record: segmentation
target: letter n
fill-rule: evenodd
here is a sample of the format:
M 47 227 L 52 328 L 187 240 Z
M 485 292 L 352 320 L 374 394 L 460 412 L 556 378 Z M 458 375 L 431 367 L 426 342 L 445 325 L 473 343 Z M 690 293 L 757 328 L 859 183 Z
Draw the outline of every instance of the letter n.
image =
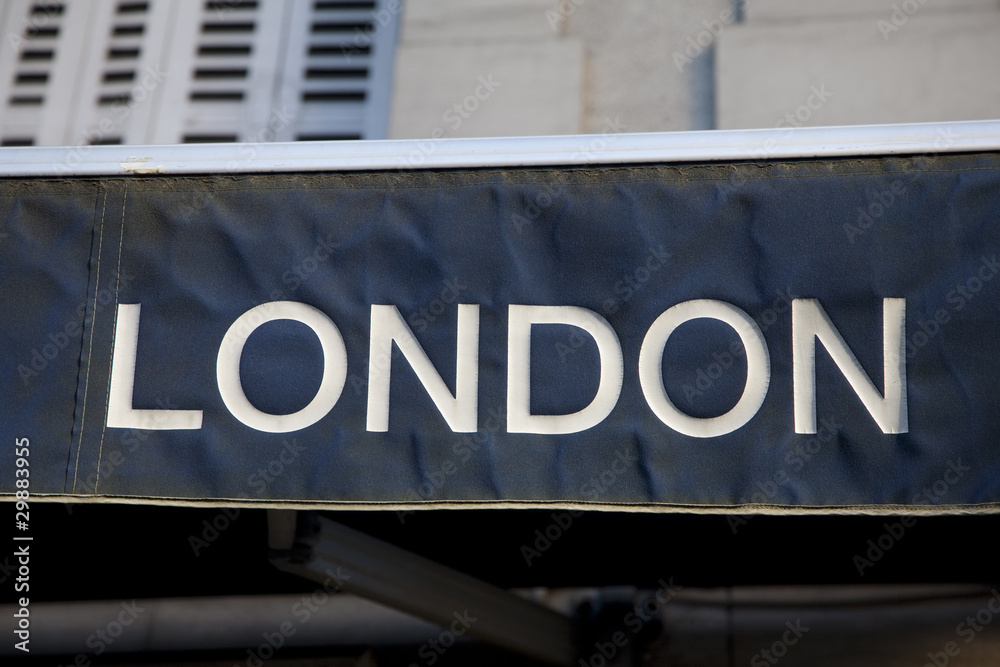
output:
M 792 306 L 793 369 L 794 416 L 796 433 L 813 434 L 817 432 L 816 409 L 816 384 L 815 339 L 819 339 L 883 433 L 907 433 L 908 427 L 906 380 L 905 327 L 905 298 L 884 298 L 883 305 L 884 394 L 880 394 L 842 337 L 817 299 L 794 299 Z
M 458 311 L 455 396 L 453 396 L 423 349 L 417 341 L 396 306 L 384 305 L 371 305 L 371 318 L 367 430 L 371 432 L 384 432 L 388 430 L 392 343 L 396 344 L 453 432 L 477 432 L 478 387 L 479 306 L 472 304 L 458 304 Z M 381 373 L 376 363 L 380 357 L 389 360 L 389 368 Z

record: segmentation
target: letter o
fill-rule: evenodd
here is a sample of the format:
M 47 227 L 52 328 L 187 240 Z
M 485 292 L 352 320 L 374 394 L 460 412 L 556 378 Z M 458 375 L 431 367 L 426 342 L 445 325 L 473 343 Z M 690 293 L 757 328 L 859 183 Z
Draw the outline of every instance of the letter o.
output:
M 339 399 L 347 378 L 347 355 L 342 336 L 333 322 L 321 311 L 304 303 L 289 301 L 277 301 L 258 305 L 245 312 L 230 326 L 221 343 L 217 360 L 217 379 L 221 396 L 227 408 L 239 421 L 256 430 L 274 433 L 285 433 L 303 429 L 317 422 L 330 411 Z M 275 415 L 260 411 L 250 403 L 243 390 L 239 370 L 243 349 L 250 335 L 261 325 L 274 320 L 292 320 L 307 325 L 319 339 L 323 351 L 324 365 L 322 380 L 318 391 L 310 403 L 298 412 L 282 415 Z M 245 323 L 259 317 L 257 324 L 244 330 Z
M 770 378 L 770 362 L 767 347 L 759 327 L 744 311 L 723 301 L 702 299 L 683 302 L 670 308 L 658 317 L 647 332 L 640 349 L 639 362 L 640 385 L 647 402 L 654 413 L 664 424 L 684 435 L 707 438 L 727 434 L 746 424 L 758 411 L 766 395 Z M 667 340 L 677 327 L 690 320 L 700 318 L 716 319 L 729 325 L 738 333 L 746 352 L 747 364 L 747 379 L 743 394 L 735 406 L 728 412 L 718 417 L 706 418 L 693 417 L 679 410 L 669 398 L 663 384 L 662 357 Z

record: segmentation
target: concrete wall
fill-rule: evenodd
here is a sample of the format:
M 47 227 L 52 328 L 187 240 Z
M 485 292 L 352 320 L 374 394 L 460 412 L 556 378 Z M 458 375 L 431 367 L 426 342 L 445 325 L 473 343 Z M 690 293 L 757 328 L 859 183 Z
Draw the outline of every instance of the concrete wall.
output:
M 557 9 L 553 0 L 422 0 L 405 4 L 397 52 L 389 134 L 390 138 L 501 136 L 578 133 L 581 129 L 583 74 L 583 53 L 581 40 L 567 37 L 551 29 L 545 13 Z
M 771 127 L 781 124 L 813 126 L 987 119 L 1000 117 L 1000 79 L 995 70 L 1000 58 L 1000 4 L 995 0 L 869 0 L 834 3 L 811 0 L 758 0 L 747 7 L 746 22 L 726 31 L 717 42 L 717 120 L 719 129 Z
M 610 2 L 606 0 L 585 0 L 567 18 L 565 32 L 583 42 L 587 58 L 583 132 L 601 132 L 609 119 L 619 118 L 626 132 L 669 131 L 712 129 L 714 125 L 713 45 L 717 33 L 725 31 L 734 19 L 730 0 L 706 0 L 698 2 L 679 2 L 675 0 L 632 0 L 625 2 Z
M 831 125 L 1000 118 L 1000 77 L 994 72 L 1000 59 L 1000 0 L 702 0 L 698 2 L 671 0 L 410 0 L 404 3 L 397 57 L 389 136 L 393 138 L 492 136 L 727 129 L 792 125 Z
M 389 134 L 391 138 L 497 136 L 707 129 L 715 124 L 712 48 L 690 47 L 702 32 L 714 41 L 705 24 L 723 26 L 723 14 L 731 11 L 730 0 L 707 0 L 697 3 L 668 0 L 631 0 L 623 3 L 604 0 L 420 0 L 405 3 L 399 44 Z M 479 77 L 491 77 L 500 85 L 487 95 Z

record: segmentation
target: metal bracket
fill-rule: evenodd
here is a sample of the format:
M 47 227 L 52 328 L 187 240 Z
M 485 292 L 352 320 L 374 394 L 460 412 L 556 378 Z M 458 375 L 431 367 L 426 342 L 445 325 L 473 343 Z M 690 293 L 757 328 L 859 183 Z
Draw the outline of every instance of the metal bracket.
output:
M 271 562 L 281 570 L 361 596 L 488 643 L 553 664 L 572 664 L 576 654 L 572 622 L 569 617 L 469 576 L 310 512 L 268 510 Z

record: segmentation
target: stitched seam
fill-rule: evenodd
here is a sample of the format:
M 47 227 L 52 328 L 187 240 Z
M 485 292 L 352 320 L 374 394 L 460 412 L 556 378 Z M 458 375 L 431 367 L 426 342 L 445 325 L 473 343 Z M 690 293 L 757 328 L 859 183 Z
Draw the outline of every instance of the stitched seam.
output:
M 76 492 L 80 456 L 83 445 L 85 420 L 93 349 L 93 339 L 97 316 L 97 304 L 100 287 L 100 267 L 103 248 L 103 234 L 108 192 L 105 188 L 100 225 L 95 283 L 94 301 L 87 361 L 87 370 L 83 400 L 83 406 L 81 414 L 80 437 L 74 471 L 73 492 Z
M 123 203 L 121 215 L 121 224 L 116 273 L 115 306 L 115 311 L 114 324 L 112 330 L 112 342 L 111 349 L 113 352 L 117 334 L 118 297 L 119 296 L 121 269 L 121 261 L 125 220 L 125 211 L 127 199 L 127 183 L 123 192 Z M 94 490 L 95 495 L 98 490 L 100 479 L 100 475 L 103 452 L 103 445 L 107 428 L 107 418 L 102 428 L 97 467 L 97 475 Z M 105 406 L 105 415 L 109 413 L 110 397 L 110 389 L 112 376 L 113 364 L 109 364 L 108 381 L 108 389 L 107 398 Z
M 378 510 L 412 507 L 419 511 L 444 508 L 465 509 L 491 509 L 507 507 L 526 508 L 573 509 L 642 512 L 664 512 L 730 514 L 735 510 L 763 510 L 768 514 L 811 515 L 862 515 L 879 516 L 902 513 L 920 516 L 1000 514 L 1000 503 L 994 502 L 942 505 L 856 504 L 808 505 L 757 505 L 697 504 L 660 501 L 630 502 L 599 502 L 563 499 L 557 500 L 522 500 L 516 499 L 423 501 L 419 503 L 403 501 L 271 499 L 252 500 L 246 497 L 187 497 L 175 495 L 107 494 L 101 496 L 60 493 L 38 493 L 38 497 L 56 501 L 62 497 L 98 503 L 108 500 L 137 504 L 176 506 L 220 507 L 219 502 L 226 502 L 228 507 L 254 507 L 316 509 L 349 508 L 353 510 Z M 15 498 L 11 493 L 0 493 L 0 499 Z
M 331 176 L 341 182 L 334 184 L 300 182 L 287 185 L 264 186 L 256 185 L 249 186 L 255 191 L 294 192 L 304 190 L 330 191 L 335 189 L 380 191 L 387 195 L 393 190 L 422 190 L 437 191 L 443 189 L 476 188 L 487 186 L 522 185 L 550 185 L 579 186 L 624 185 L 636 183 L 660 183 L 666 185 L 682 185 L 687 182 L 732 182 L 735 178 L 714 176 L 697 177 L 681 173 L 696 169 L 724 167 L 726 163 L 699 164 L 669 163 L 598 169 L 601 173 L 634 171 L 667 170 L 674 172 L 675 178 L 652 177 L 640 178 L 616 178 L 596 181 L 552 182 L 539 179 L 516 180 L 503 178 L 499 172 L 491 175 L 500 177 L 490 180 L 485 173 L 479 181 L 436 184 L 402 184 L 395 182 L 373 183 L 348 183 L 343 181 L 350 179 L 359 180 L 365 178 L 384 180 L 377 177 L 393 174 L 396 180 L 405 177 L 393 171 L 384 171 L 359 173 L 330 172 L 322 176 Z M 749 181 L 787 180 L 865 176 L 906 178 L 927 174 L 958 174 L 966 172 L 999 171 L 996 166 L 932 169 L 917 169 L 910 171 L 855 171 L 778 175 L 748 175 L 742 180 Z M 173 194 L 209 194 L 215 192 L 240 192 L 247 189 L 247 183 L 212 184 L 211 189 L 171 190 Z M 568 171 L 586 178 L 592 171 L 585 166 L 572 165 L 564 169 L 533 169 L 530 175 L 550 176 L 564 174 Z M 797 162 L 759 163 L 741 161 L 738 166 L 752 167 L 763 164 L 764 168 L 784 167 L 792 169 Z M 480 175 L 473 172 L 455 174 L 455 180 Z M 144 190 L 144 194 L 166 194 L 166 191 Z M 257 173 L 247 178 L 262 176 Z M 805 164 L 828 164 L 810 162 Z M 441 172 L 433 172 L 440 177 Z

